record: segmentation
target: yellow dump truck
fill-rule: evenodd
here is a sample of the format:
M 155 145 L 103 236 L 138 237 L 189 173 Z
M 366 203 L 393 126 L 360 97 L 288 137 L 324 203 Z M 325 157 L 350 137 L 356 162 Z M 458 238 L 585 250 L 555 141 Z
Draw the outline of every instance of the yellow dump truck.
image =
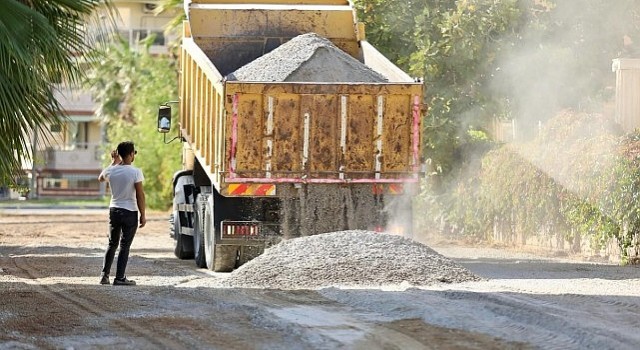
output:
M 172 235 L 175 240 L 175 255 L 180 258 L 194 258 L 198 266 L 220 271 L 230 271 L 260 254 L 269 245 L 280 239 L 350 229 L 388 231 L 411 235 L 411 197 L 418 181 L 420 168 L 420 130 L 423 86 L 393 64 L 365 40 L 364 26 L 357 22 L 352 4 L 346 0 L 193 0 L 187 4 L 180 58 L 179 137 L 183 142 L 183 168 L 174 175 L 174 204 L 172 218 Z M 170 132 L 171 105 L 161 106 L 158 116 L 159 132 Z

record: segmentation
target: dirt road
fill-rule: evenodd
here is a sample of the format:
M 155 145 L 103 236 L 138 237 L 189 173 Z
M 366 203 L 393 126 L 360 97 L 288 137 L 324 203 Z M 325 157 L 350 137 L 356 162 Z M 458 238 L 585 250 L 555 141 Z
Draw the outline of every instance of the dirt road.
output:
M 215 281 L 227 276 L 195 268 L 194 262 L 174 259 L 165 215 L 151 216 L 147 226 L 137 233 L 127 274 L 139 284 L 134 287 L 98 285 L 103 252 L 106 244 L 106 217 L 102 215 L 83 215 L 17 216 L 2 214 L 0 222 L 0 349 L 62 348 L 69 349 L 116 348 L 127 349 L 519 349 L 542 348 L 585 349 L 635 349 L 640 343 L 640 269 L 545 258 L 519 253 L 507 253 L 498 250 L 445 246 L 433 247 L 483 277 L 487 281 L 416 288 L 345 289 L 299 290 L 228 289 L 215 287 Z

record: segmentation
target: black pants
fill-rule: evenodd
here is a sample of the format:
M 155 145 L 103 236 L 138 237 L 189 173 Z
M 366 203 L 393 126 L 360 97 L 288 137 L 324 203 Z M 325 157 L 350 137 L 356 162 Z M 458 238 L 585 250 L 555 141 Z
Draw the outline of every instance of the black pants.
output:
M 115 279 L 121 279 L 125 278 L 125 272 L 128 260 L 130 248 L 138 226 L 138 212 L 119 208 L 110 208 L 109 219 L 110 234 L 108 248 L 105 254 L 102 275 L 109 275 L 116 251 L 119 245 L 120 247 L 118 257 L 116 273 Z

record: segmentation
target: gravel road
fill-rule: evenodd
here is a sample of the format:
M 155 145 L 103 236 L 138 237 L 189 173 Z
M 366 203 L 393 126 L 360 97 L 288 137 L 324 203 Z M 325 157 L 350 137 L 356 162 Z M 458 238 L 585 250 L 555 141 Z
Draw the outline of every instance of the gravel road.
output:
M 128 276 L 138 282 L 136 287 L 99 286 L 99 273 L 107 233 L 106 212 L 102 215 L 0 215 L 0 305 L 0 349 L 62 348 L 67 349 L 117 348 L 124 349 L 484 349 L 636 349 L 639 343 L 640 269 L 582 261 L 576 257 L 561 259 L 535 254 L 441 242 L 428 244 L 438 255 L 424 248 L 423 254 L 442 257 L 442 261 L 482 279 L 455 283 L 429 283 L 424 286 L 402 283 L 373 286 L 337 286 L 309 289 L 241 288 L 228 283 L 237 275 L 212 273 L 195 267 L 194 262 L 174 259 L 165 214 L 150 216 L 148 226 L 140 230 L 133 244 Z M 290 254 L 291 243 L 281 251 Z M 274 251 L 272 259 L 284 259 Z M 310 241 L 319 246 L 326 243 Z

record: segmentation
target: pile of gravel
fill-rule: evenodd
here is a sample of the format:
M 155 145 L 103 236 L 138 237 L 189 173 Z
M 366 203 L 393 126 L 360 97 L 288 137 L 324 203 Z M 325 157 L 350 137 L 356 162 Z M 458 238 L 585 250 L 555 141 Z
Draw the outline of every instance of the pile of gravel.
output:
M 389 81 L 384 77 L 337 47 L 329 40 L 314 33 L 308 33 L 293 38 L 269 53 L 262 56 L 242 67 L 227 76 L 227 80 L 233 81 L 262 82 L 366 82 L 372 83 Z
M 221 282 L 224 287 L 286 289 L 310 289 L 330 287 L 376 287 L 402 285 L 424 286 L 439 283 L 455 283 L 481 280 L 468 270 L 424 245 L 399 236 L 360 230 L 348 230 L 286 240 L 268 249 L 262 254 L 233 272 Z

